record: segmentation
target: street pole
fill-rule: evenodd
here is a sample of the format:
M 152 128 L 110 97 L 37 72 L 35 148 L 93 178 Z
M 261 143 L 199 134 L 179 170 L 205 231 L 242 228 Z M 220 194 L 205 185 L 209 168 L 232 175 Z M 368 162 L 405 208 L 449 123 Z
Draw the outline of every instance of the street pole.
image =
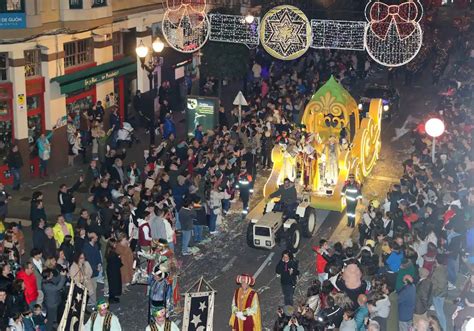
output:
M 239 127 L 241 126 L 242 114 L 242 108 L 240 104 L 238 106 L 239 113 L 238 117 L 238 121 Z
M 435 149 L 436 139 L 437 138 L 433 137 L 432 148 L 432 162 L 434 165 L 435 161 Z

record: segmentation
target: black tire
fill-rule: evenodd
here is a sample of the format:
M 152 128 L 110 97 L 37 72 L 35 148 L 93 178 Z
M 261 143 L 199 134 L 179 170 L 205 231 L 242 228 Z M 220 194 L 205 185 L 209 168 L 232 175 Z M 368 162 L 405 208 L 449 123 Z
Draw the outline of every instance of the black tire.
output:
M 305 215 L 300 221 L 302 231 L 302 235 L 307 238 L 311 238 L 314 234 L 316 230 L 317 219 L 316 216 L 316 211 L 312 208 L 307 208 L 305 212 Z
M 298 251 L 300 243 L 301 243 L 301 228 L 299 224 L 293 224 L 287 232 L 286 239 L 286 246 L 288 250 L 294 253 Z
M 255 248 L 254 242 L 253 231 L 254 225 L 253 223 L 249 223 L 247 229 L 246 239 L 247 241 L 247 245 L 252 248 Z

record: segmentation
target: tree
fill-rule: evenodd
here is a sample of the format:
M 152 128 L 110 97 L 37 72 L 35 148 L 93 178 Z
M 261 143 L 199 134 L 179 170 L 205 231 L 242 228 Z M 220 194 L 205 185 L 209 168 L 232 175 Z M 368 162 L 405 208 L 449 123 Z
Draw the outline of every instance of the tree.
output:
M 218 88 L 218 95 L 220 98 L 222 82 L 223 79 L 241 79 L 246 76 L 249 66 L 249 50 L 247 46 L 242 44 L 208 41 L 202 50 L 201 67 L 201 72 L 203 76 L 212 76 L 218 79 L 219 83 Z M 240 13 L 236 9 L 222 8 L 218 8 L 210 11 L 210 13 L 216 13 L 234 15 L 239 15 Z

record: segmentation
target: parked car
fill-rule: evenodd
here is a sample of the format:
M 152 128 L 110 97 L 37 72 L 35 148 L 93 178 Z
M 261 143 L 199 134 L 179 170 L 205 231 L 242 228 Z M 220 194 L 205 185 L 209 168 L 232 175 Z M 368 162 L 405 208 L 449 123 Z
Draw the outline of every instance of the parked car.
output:
M 359 102 L 358 107 L 361 112 L 365 114 L 369 109 L 370 99 L 382 98 L 383 110 L 382 119 L 386 118 L 390 120 L 392 116 L 396 115 L 399 111 L 399 107 L 400 97 L 398 90 L 392 87 L 384 85 L 367 85 L 362 94 Z

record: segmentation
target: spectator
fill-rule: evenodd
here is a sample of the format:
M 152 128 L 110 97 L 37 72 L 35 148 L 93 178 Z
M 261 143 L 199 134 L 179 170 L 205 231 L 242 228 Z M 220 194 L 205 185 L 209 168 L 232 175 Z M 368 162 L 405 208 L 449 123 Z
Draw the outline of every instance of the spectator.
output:
M 19 190 L 20 188 L 21 182 L 20 171 L 23 166 L 23 160 L 17 145 L 13 145 L 8 155 L 5 163 L 8 165 L 11 174 L 13 178 L 13 190 Z
M 65 184 L 61 184 L 58 193 L 58 201 L 61 211 L 61 213 L 68 222 L 71 222 L 73 218 L 73 214 L 76 207 L 76 203 L 73 194 L 80 186 L 84 179 L 82 175 L 81 175 L 76 183 L 69 189 Z
M 281 260 L 278 263 L 276 267 L 276 272 L 280 277 L 281 285 L 284 298 L 284 305 L 293 305 L 293 299 L 294 291 L 299 273 L 298 267 L 298 263 L 293 257 L 293 255 L 289 250 L 283 251 Z
M 62 302 L 62 291 L 66 282 L 66 271 L 62 271 L 58 277 L 54 277 L 54 272 L 50 269 L 45 269 L 42 273 L 42 287 L 44 294 L 44 300 L 47 313 L 47 317 L 46 330 L 53 330 L 53 326 L 58 322 L 58 309 Z
M 405 275 L 403 281 L 406 285 L 398 291 L 398 301 L 399 323 L 399 331 L 409 331 L 412 326 L 413 322 L 413 315 L 415 310 L 416 298 L 416 289 L 413 283 L 413 278 L 409 275 Z
M 17 273 L 16 278 L 23 281 L 24 287 L 24 291 L 26 303 L 30 306 L 31 310 L 35 304 L 38 297 L 38 292 L 37 281 L 34 272 L 34 267 L 32 262 L 25 262 L 23 265 L 21 270 Z
M 74 233 L 73 228 L 71 223 L 66 222 L 66 217 L 62 216 L 63 215 L 58 215 L 56 220 L 56 224 L 53 226 L 52 231 L 53 229 L 54 238 L 56 242 L 56 247 L 60 246 L 64 240 L 65 236 L 69 235 L 73 238 L 74 237 Z
M 96 288 L 97 286 L 92 279 L 93 271 L 90 264 L 86 260 L 85 255 L 81 252 L 76 252 L 71 266 L 69 271 L 69 275 L 72 280 L 82 285 L 88 289 L 88 306 L 95 307 L 96 303 Z

